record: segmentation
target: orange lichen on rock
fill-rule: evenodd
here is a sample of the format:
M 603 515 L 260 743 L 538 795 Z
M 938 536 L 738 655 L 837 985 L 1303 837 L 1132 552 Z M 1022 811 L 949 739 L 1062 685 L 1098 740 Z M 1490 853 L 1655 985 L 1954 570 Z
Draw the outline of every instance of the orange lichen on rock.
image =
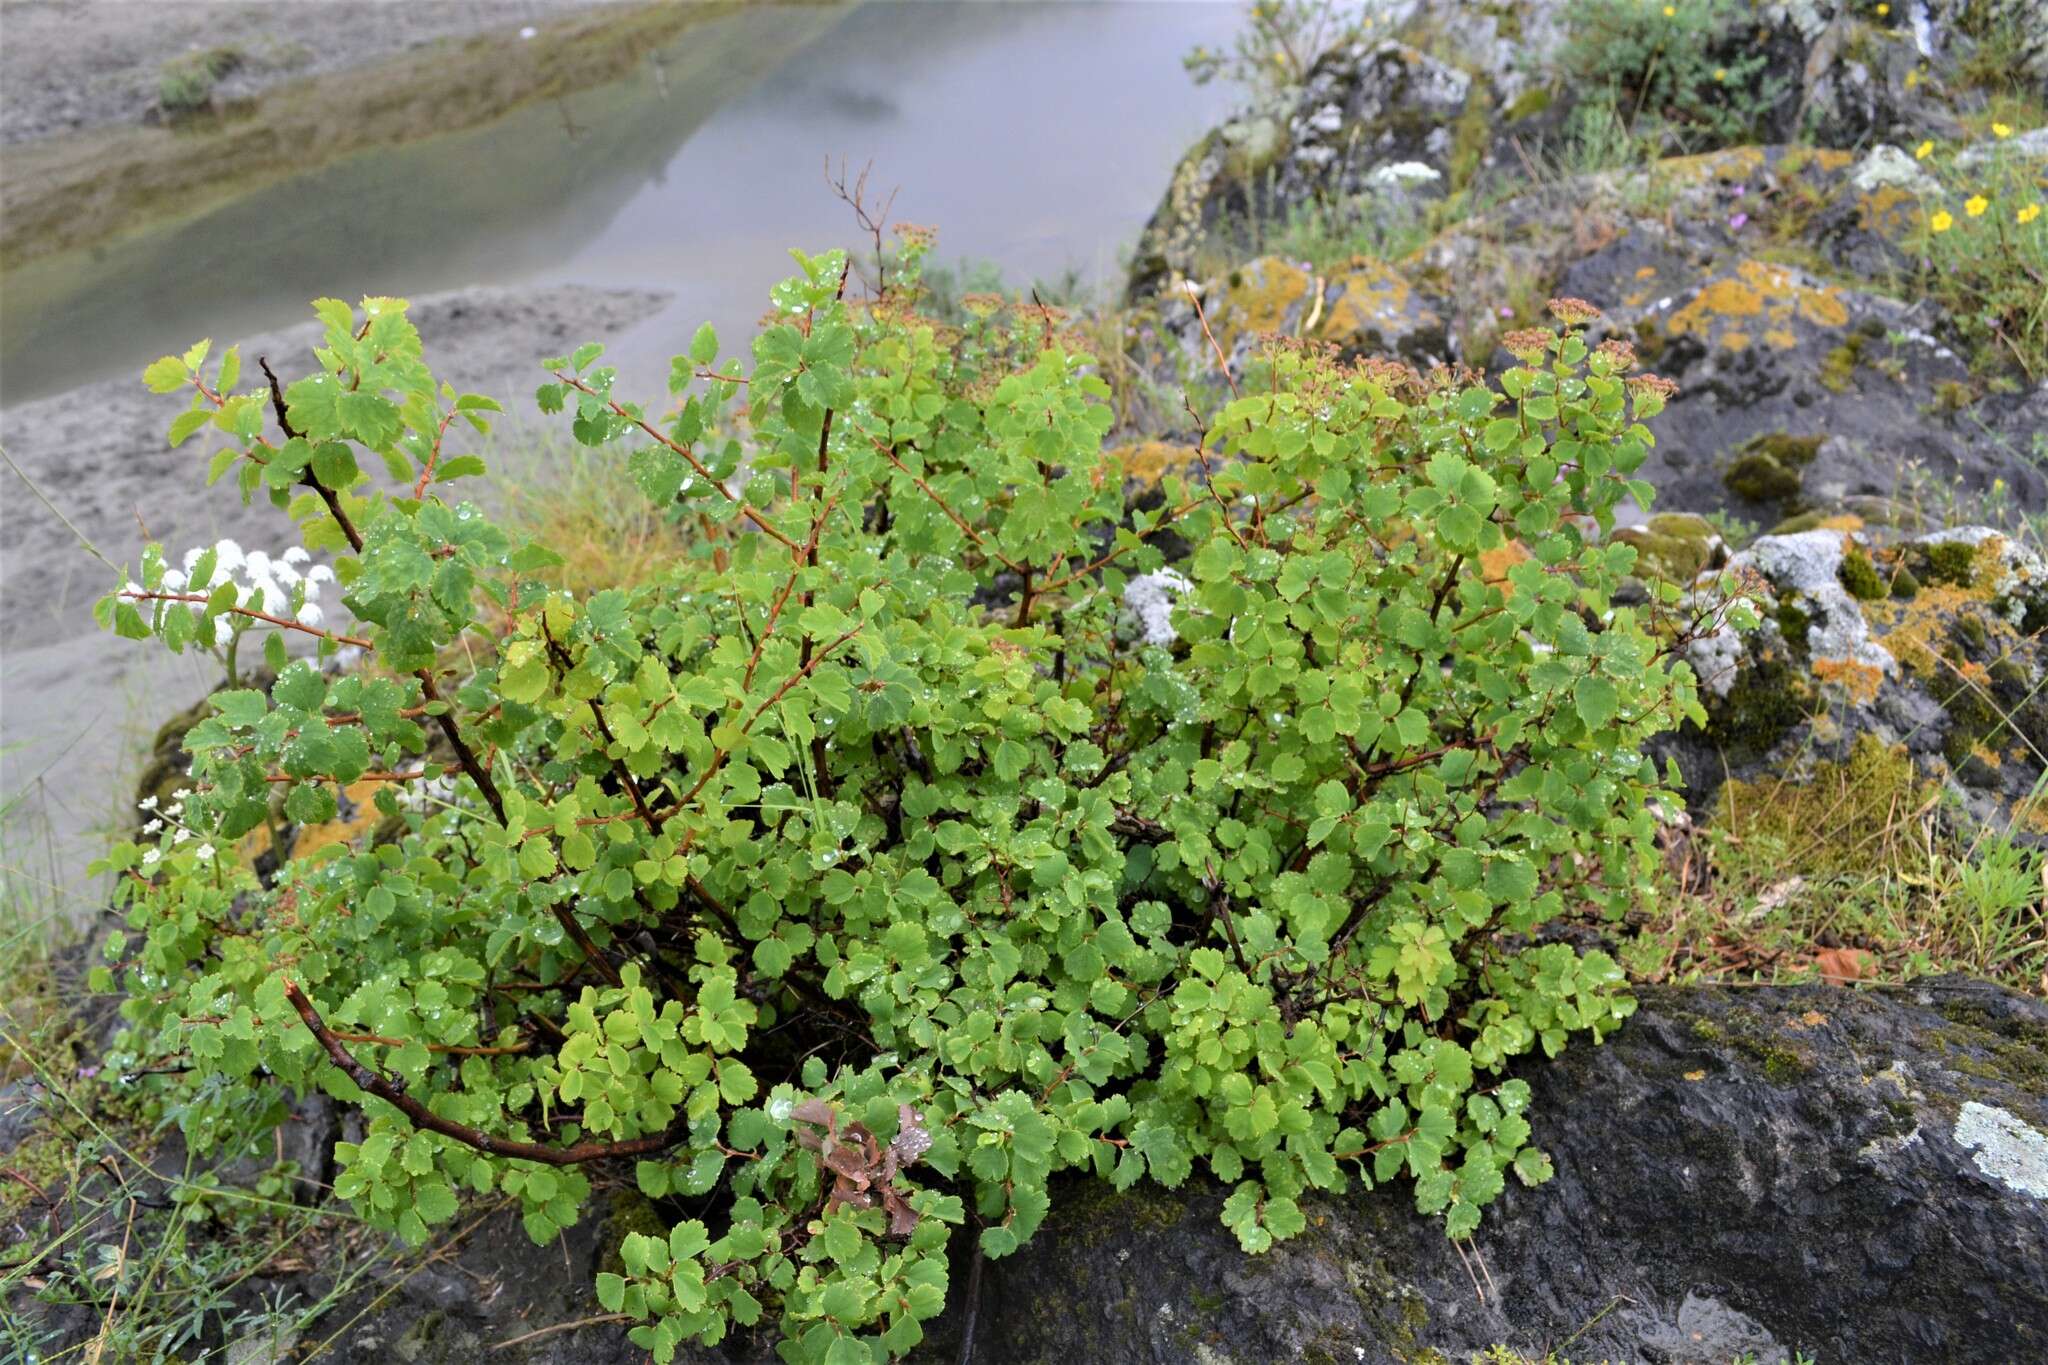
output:
M 1886 185 L 1856 195 L 1859 226 L 1864 230 L 1888 238 L 1898 238 L 1915 225 L 1921 211 L 1918 197 L 1909 190 L 1893 185 Z
M 1851 659 L 1816 659 L 1811 668 L 1817 681 L 1824 685 L 1837 687 L 1850 702 L 1865 706 L 1875 701 L 1883 680 L 1883 671 L 1876 666 Z
M 1408 280 L 1381 263 L 1371 263 L 1331 281 L 1336 293 L 1314 333 L 1334 341 L 1379 330 L 1393 324 L 1435 321 L 1426 308 L 1417 312 Z
M 1766 341 L 1784 350 L 1797 342 L 1790 324 L 1800 321 L 1818 327 L 1839 328 L 1848 322 L 1848 309 L 1837 286 L 1809 282 L 1791 269 L 1751 258 L 1699 287 L 1688 302 L 1673 312 L 1666 325 L 1672 336 L 1691 334 L 1736 350 L 1746 346 L 1751 338 L 1745 329 L 1722 324 L 1729 319 L 1758 319 L 1767 324 Z
M 1148 440 L 1113 447 L 1105 451 L 1107 461 L 1120 470 L 1126 478 L 1147 486 L 1157 484 L 1166 474 L 1184 472 L 1196 462 L 1197 448 L 1181 443 L 1158 440 Z

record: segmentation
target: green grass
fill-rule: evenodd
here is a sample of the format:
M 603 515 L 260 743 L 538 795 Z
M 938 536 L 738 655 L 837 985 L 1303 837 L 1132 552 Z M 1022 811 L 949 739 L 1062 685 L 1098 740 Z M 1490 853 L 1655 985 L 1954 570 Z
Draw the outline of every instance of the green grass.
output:
M 1649 980 L 1781 983 L 1845 974 L 1856 980 L 1899 982 L 1946 972 L 1966 972 L 2024 992 L 2048 995 L 2048 856 L 2024 842 L 2022 824 L 2048 804 L 2048 790 L 2039 785 L 2008 826 L 1972 825 L 1937 785 L 1920 779 L 1905 755 L 1866 735 L 1843 763 L 1819 762 L 1805 781 L 1775 778 L 1726 785 L 1712 821 L 1680 842 L 1653 920 L 1643 923 L 1624 954 L 1632 973 Z

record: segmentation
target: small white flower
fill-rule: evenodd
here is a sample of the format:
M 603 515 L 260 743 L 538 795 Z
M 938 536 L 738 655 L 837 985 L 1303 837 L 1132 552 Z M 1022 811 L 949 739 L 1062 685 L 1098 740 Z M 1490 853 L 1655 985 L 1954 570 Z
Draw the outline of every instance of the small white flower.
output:
M 194 850 L 196 858 L 200 861 L 209 861 L 215 856 L 215 849 L 211 843 L 202 843 Z
M 172 793 L 173 800 L 181 802 L 194 794 L 192 789 L 185 787 L 181 787 Z
M 192 836 L 190 829 L 180 828 L 173 834 L 173 846 L 181 845 L 189 841 Z
M 164 822 L 161 818 L 153 818 L 143 826 L 142 833 L 147 834 L 155 834 L 163 828 Z
M 178 818 L 182 813 L 183 808 L 182 803 L 175 803 L 164 810 L 165 817 L 173 819 Z
M 305 576 L 308 583 L 313 583 L 334 580 L 334 571 L 330 566 L 323 564 L 317 564 L 308 569 Z
M 308 601 L 298 609 L 297 618 L 300 623 L 309 626 L 317 626 L 322 618 L 322 611 L 316 602 Z
M 162 585 L 165 591 L 179 591 L 184 588 L 188 580 L 186 572 L 178 570 L 168 570 L 163 574 Z
M 253 550 L 247 553 L 244 563 L 247 573 L 256 581 L 270 574 L 272 559 L 265 551 Z
M 145 851 L 142 856 L 141 865 L 146 868 L 155 866 L 161 859 L 160 849 L 152 848 Z
M 225 646 L 232 638 L 234 634 L 234 625 L 230 615 L 224 614 L 214 619 L 214 642 L 216 646 Z
M 183 559 L 184 570 L 189 573 L 195 566 L 199 558 L 204 552 L 203 547 L 194 547 L 187 550 Z
M 285 549 L 279 557 L 287 564 L 307 563 L 310 559 L 310 554 L 304 547 L 295 545 Z
M 159 806 L 159 797 L 153 794 L 144 798 L 138 802 L 138 809 L 144 811 L 153 811 Z
M 245 561 L 244 553 L 238 543 L 231 539 L 224 538 L 215 545 L 217 568 L 223 572 L 231 572 L 239 568 Z

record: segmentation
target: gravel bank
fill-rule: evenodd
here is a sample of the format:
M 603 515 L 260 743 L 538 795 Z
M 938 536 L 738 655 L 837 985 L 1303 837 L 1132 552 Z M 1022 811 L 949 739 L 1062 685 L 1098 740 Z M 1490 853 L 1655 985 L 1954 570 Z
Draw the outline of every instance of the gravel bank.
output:
M 0 534 L 7 548 L 0 560 L 0 795 L 27 798 L 9 817 L 8 848 L 33 846 L 37 874 L 76 896 L 103 828 L 115 818 L 136 753 L 158 724 L 209 688 L 216 670 L 210 658 L 174 659 L 159 647 L 100 635 L 89 618 L 92 602 L 112 586 L 110 572 L 77 543 L 80 533 L 116 564 L 135 564 L 147 533 L 173 553 L 227 535 L 251 546 L 282 547 L 291 527 L 266 501 L 244 508 L 228 484 L 204 487 L 204 464 L 217 443 L 203 436 L 172 452 L 164 432 L 180 405 L 132 381 L 109 381 L 0 410 L 0 445 L 75 527 L 76 535 L 9 471 L 0 470 Z M 590 339 L 608 339 L 654 313 L 667 297 L 657 292 L 476 288 L 417 299 L 413 311 L 436 374 L 461 389 L 498 396 L 515 416 L 531 413 L 538 359 Z M 215 337 L 216 351 L 239 339 L 248 368 L 264 353 L 288 380 L 308 369 L 318 323 L 252 337 Z
M 144 120 L 156 106 L 162 66 L 188 52 L 225 48 L 237 54 L 238 64 L 216 86 L 222 101 L 250 97 L 279 82 L 362 65 L 437 42 L 456 41 L 484 32 L 511 32 L 573 12 L 598 7 L 599 0 L 273 0 L 263 3 L 205 0 L 3 0 L 0 14 L 0 146 Z

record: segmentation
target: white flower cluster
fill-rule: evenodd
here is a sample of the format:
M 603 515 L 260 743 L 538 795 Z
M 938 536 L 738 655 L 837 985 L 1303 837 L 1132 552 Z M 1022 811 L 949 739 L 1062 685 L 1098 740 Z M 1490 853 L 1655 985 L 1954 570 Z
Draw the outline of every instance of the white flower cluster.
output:
M 159 835 L 166 830 L 166 820 L 176 822 L 183 813 L 185 801 L 193 794 L 190 788 L 180 788 L 172 793 L 172 803 L 159 809 L 160 803 L 158 796 L 151 795 L 138 802 L 138 810 L 154 815 L 142 828 L 143 835 Z M 192 830 L 174 823 L 169 829 L 169 846 L 174 849 L 186 844 L 195 837 Z M 163 860 L 164 848 L 160 837 L 159 846 L 145 850 L 139 862 L 144 870 L 155 869 Z M 200 862 L 211 862 L 216 854 L 216 849 L 210 841 L 203 839 L 193 851 L 193 856 Z
M 162 588 L 169 592 L 209 590 L 220 581 L 233 581 L 238 589 L 238 604 L 245 609 L 279 615 L 291 614 L 302 625 L 317 626 L 323 615 L 317 601 L 322 583 L 335 581 L 333 570 L 325 564 L 310 564 L 311 554 L 301 546 L 292 546 L 273 556 L 263 550 L 244 551 L 233 539 L 222 539 L 211 547 L 215 555 L 214 577 L 206 583 L 194 584 L 190 578 L 207 546 L 186 551 L 182 569 L 166 569 Z M 225 613 L 215 619 L 215 645 L 225 645 L 239 625 Z M 294 612 L 293 601 L 300 603 Z

